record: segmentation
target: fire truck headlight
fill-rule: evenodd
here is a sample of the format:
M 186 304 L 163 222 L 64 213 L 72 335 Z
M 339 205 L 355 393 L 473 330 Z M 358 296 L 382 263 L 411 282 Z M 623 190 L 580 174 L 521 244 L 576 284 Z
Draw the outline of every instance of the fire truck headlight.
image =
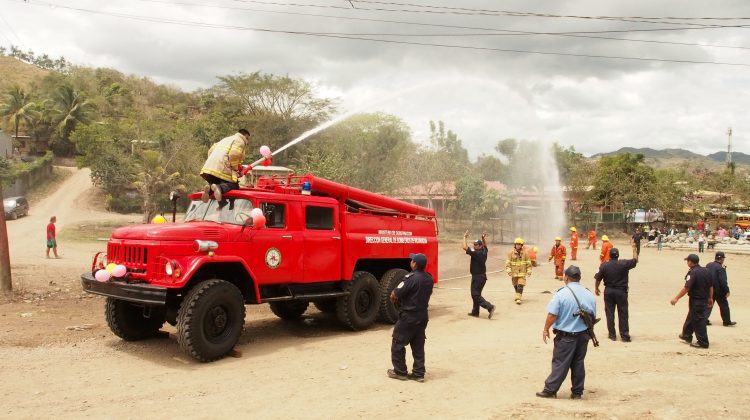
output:
M 173 262 L 170 261 L 165 264 L 165 271 L 167 275 L 171 277 L 173 275 L 174 271 L 173 266 Z
M 213 241 L 199 240 L 195 240 L 193 247 L 196 252 L 204 252 L 213 251 L 218 248 L 218 243 Z

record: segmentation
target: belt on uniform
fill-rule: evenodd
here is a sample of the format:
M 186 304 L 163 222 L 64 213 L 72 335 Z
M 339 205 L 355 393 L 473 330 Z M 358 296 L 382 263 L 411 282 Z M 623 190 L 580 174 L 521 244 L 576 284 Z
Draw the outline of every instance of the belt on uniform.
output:
M 582 334 L 586 333 L 586 331 L 576 332 L 568 332 L 555 329 L 552 331 L 557 335 L 563 336 L 566 337 L 576 337 Z

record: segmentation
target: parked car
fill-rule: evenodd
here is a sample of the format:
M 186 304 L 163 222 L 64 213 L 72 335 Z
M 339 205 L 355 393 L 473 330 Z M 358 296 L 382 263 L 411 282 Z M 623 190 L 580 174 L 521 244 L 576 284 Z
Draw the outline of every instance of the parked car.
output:
M 21 216 L 28 215 L 29 210 L 29 206 L 28 202 L 26 198 L 21 196 L 15 197 L 10 197 L 3 200 L 3 206 L 6 219 L 14 220 Z

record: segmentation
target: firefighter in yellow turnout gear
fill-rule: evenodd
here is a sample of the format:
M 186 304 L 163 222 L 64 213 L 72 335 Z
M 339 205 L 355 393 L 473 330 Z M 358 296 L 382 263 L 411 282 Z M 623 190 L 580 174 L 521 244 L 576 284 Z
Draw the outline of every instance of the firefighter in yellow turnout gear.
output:
M 506 272 L 511 277 L 513 286 L 515 290 L 515 303 L 520 305 L 522 301 L 522 297 L 523 289 L 526 283 L 526 278 L 531 275 L 532 266 L 532 262 L 524 248 L 524 241 L 520 238 L 516 238 L 514 242 L 514 249 L 510 252 L 506 261 Z

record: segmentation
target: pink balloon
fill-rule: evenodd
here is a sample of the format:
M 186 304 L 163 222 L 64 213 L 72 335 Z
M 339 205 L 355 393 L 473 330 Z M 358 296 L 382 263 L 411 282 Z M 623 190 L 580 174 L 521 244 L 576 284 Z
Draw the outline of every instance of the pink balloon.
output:
M 119 278 L 123 277 L 127 272 L 127 268 L 123 265 L 118 265 L 113 269 L 112 274 L 113 277 Z
M 110 278 L 110 273 L 105 269 L 101 269 L 95 272 L 95 279 L 100 282 L 105 282 L 109 280 Z
M 253 217 L 253 225 L 255 228 L 259 228 L 264 227 L 266 223 L 266 217 L 262 215 L 258 215 L 260 216 Z
M 271 155 L 271 151 L 269 147 L 265 145 L 264 145 L 260 147 L 260 154 L 265 157 L 269 157 Z

